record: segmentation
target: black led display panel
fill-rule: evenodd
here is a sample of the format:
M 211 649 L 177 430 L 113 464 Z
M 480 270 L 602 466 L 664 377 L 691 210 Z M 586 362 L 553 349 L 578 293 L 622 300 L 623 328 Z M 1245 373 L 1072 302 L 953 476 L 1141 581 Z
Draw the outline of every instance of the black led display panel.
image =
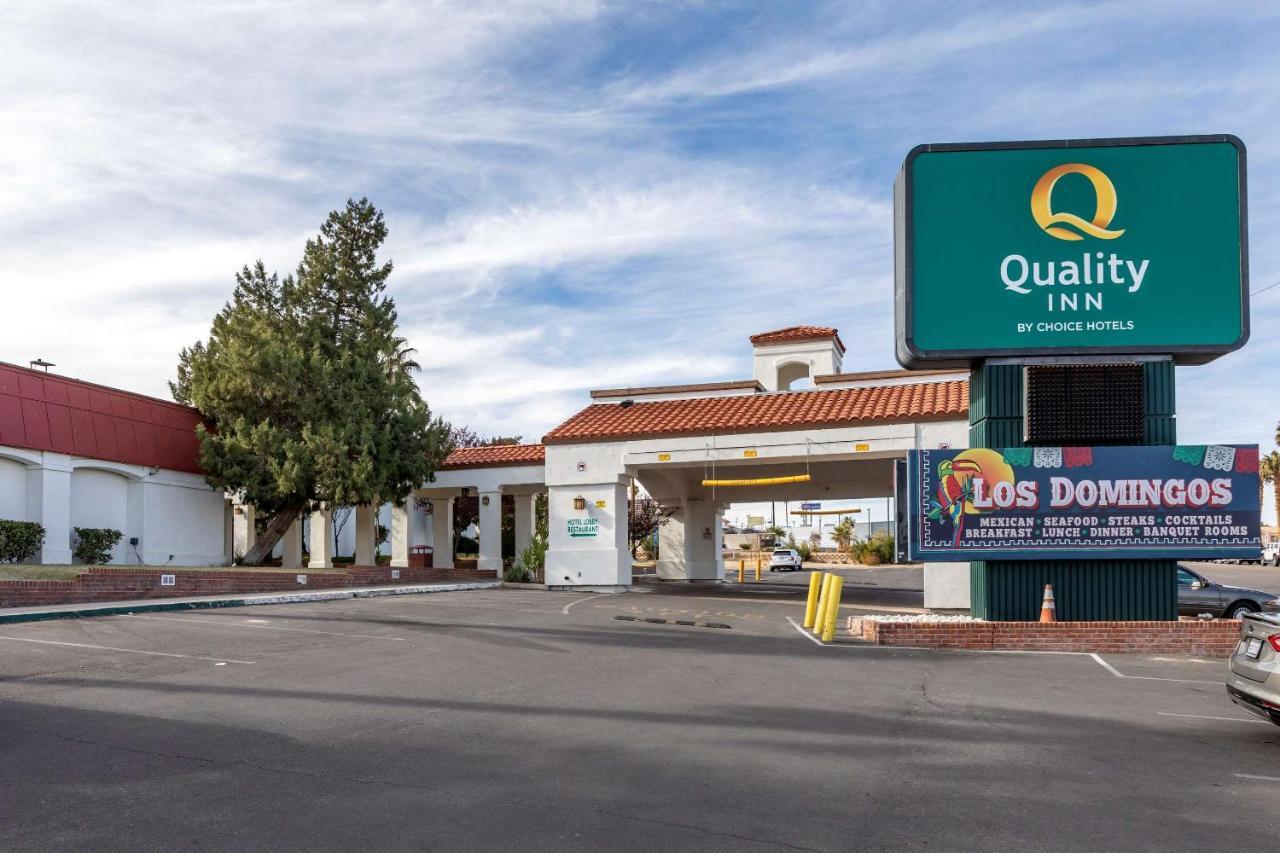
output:
M 1034 365 L 1025 367 L 1024 385 L 1025 391 L 1024 440 L 1031 446 L 1141 445 L 1144 439 L 1144 372 L 1141 364 Z

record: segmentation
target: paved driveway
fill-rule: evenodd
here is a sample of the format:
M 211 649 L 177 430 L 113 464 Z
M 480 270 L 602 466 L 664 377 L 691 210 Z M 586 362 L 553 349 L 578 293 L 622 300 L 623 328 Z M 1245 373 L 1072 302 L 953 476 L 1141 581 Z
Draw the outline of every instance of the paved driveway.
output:
M 1273 847 L 1280 825 L 1280 731 L 1238 713 L 1223 696 L 1221 661 L 1075 655 L 989 654 L 817 645 L 794 627 L 803 605 L 788 597 L 709 590 L 685 595 L 647 587 L 621 596 L 593 596 L 506 590 L 11 625 L 0 631 L 0 848 L 14 850 L 382 850 L 842 850 L 857 849 L 1180 850 Z M 676 620 L 728 624 L 729 628 L 683 627 Z

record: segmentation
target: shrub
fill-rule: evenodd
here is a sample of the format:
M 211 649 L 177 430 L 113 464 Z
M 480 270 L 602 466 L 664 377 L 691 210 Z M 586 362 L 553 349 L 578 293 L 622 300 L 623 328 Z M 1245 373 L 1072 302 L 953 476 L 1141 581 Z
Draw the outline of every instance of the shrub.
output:
M 105 528 L 89 528 L 75 527 L 74 531 L 76 535 L 76 541 L 73 551 L 74 557 L 82 563 L 93 565 L 110 563 L 112 550 L 122 537 L 121 531 Z
M 882 563 L 893 563 L 896 557 L 895 542 L 894 535 L 886 531 L 881 531 L 874 534 L 866 540 L 856 543 L 855 552 L 860 560 L 864 560 L 869 557 L 876 558 Z
M 541 582 L 544 576 L 545 560 L 547 549 L 547 538 L 544 532 L 540 530 L 532 536 L 529 543 L 512 563 L 512 576 L 503 579 L 519 582 Z
M 812 550 L 809 544 L 804 542 L 802 542 L 795 546 L 795 547 L 802 561 L 808 561 L 812 559 Z
M 37 553 L 44 543 L 45 537 L 44 527 L 39 522 L 32 522 L 8 520 L 0 520 L 0 562 L 13 563 L 21 563 L 29 560 Z
M 455 550 L 455 555 L 478 555 L 479 551 L 479 547 L 478 540 L 464 535 L 457 536 L 457 544 Z

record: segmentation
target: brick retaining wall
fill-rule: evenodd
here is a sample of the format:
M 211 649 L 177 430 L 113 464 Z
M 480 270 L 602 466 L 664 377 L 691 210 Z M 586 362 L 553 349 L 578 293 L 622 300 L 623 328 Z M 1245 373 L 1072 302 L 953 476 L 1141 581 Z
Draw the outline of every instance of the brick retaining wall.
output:
M 878 645 L 990 650 L 1054 651 L 1162 654 L 1188 654 L 1228 658 L 1239 639 L 1240 624 L 1238 620 L 1198 620 L 1115 622 L 950 622 L 912 623 L 884 622 L 854 617 L 849 625 L 854 636 Z
M 0 607 L 12 607 L 233 594 L 247 594 L 284 591 L 495 579 L 495 573 L 464 569 L 399 569 L 400 578 L 391 579 L 392 566 L 354 566 L 338 571 L 311 572 L 305 569 L 270 571 L 246 571 L 233 568 L 198 570 L 115 567 L 89 567 L 72 580 L 0 580 Z M 175 586 L 160 586 L 162 574 L 174 574 Z M 298 575 L 306 575 L 306 584 L 298 584 Z

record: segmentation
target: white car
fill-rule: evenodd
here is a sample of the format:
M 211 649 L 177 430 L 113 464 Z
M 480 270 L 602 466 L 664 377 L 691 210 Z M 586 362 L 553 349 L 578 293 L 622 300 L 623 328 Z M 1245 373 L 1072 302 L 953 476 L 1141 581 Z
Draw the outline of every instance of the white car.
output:
M 1280 541 L 1269 543 L 1263 546 L 1261 557 L 1261 561 L 1262 565 L 1280 566 Z
M 780 548 L 773 551 L 770 562 L 769 571 L 800 571 L 802 567 L 802 560 L 797 550 L 788 548 Z

